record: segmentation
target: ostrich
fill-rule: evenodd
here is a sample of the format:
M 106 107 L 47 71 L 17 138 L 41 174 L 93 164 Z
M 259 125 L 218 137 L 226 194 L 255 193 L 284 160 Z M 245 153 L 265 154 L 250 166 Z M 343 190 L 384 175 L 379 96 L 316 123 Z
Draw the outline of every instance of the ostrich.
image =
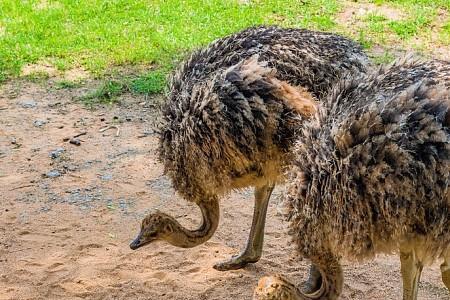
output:
M 239 269 L 249 263 L 257 262 L 261 256 L 267 207 L 274 186 L 282 180 L 283 168 L 289 159 L 289 149 L 292 143 L 294 129 L 301 123 L 301 119 L 295 118 L 294 108 L 283 103 L 284 91 L 294 97 L 300 96 L 311 102 L 324 97 L 332 85 L 345 71 L 365 71 L 368 61 L 358 44 L 338 35 L 301 29 L 287 29 L 263 26 L 247 29 L 214 42 L 204 49 L 197 51 L 174 72 L 169 84 L 169 95 L 163 110 L 164 123 L 160 130 L 159 158 L 176 191 L 187 200 L 196 203 L 201 209 L 203 220 L 201 226 L 195 230 L 184 229 L 176 220 L 166 214 L 158 212 L 151 214 L 143 220 L 140 233 L 130 247 L 135 249 L 157 239 L 164 240 L 178 247 L 194 247 L 207 241 L 215 232 L 219 219 L 219 198 L 237 189 L 253 186 L 255 199 L 253 221 L 247 245 L 242 253 L 214 266 L 218 270 Z
M 421 61 L 410 57 L 368 74 L 356 74 L 341 80 L 329 95 L 324 105 L 316 104 L 316 114 L 304 123 L 293 148 L 294 157 L 286 181 L 285 199 L 287 216 L 290 223 L 289 231 L 300 255 L 310 259 L 315 269 L 319 271 L 321 285 L 314 293 L 306 294 L 281 276 L 272 276 L 261 279 L 254 293 L 254 299 L 335 299 L 340 295 L 343 283 L 343 273 L 339 262 L 342 257 L 360 260 L 372 258 L 378 253 L 391 253 L 399 250 L 403 285 L 403 299 L 416 299 L 422 267 L 438 259 L 445 260 L 441 266 L 443 283 L 450 289 L 450 69 L 450 63 L 441 61 Z

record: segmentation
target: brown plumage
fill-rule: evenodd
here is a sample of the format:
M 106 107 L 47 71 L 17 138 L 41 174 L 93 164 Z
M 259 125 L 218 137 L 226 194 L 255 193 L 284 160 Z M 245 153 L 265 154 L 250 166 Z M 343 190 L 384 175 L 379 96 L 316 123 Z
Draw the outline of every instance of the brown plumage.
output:
M 293 285 L 280 278 L 272 277 L 263 279 L 255 293 L 255 299 L 336 299 L 341 292 L 343 281 L 342 271 L 339 262 L 342 257 L 360 260 L 368 259 L 379 253 L 400 252 L 404 293 L 404 299 L 416 299 L 421 268 L 437 259 L 444 259 L 441 269 L 444 283 L 450 289 L 450 121 L 450 63 L 441 61 L 422 61 L 407 59 L 382 68 L 370 75 L 353 75 L 337 84 L 324 105 L 310 121 L 304 122 L 294 149 L 295 158 L 287 180 L 286 201 L 291 234 L 300 255 L 309 258 L 322 275 L 322 288 L 313 295 L 306 295 Z
M 358 45 L 351 41 L 338 35 L 299 29 L 284 29 L 276 27 L 258 27 L 248 29 L 221 39 L 196 52 L 175 71 L 170 81 L 168 99 L 163 109 L 164 123 L 161 127 L 159 156 L 166 173 L 172 180 L 174 188 L 187 200 L 195 202 L 203 209 L 216 209 L 212 216 L 219 216 L 218 205 L 212 203 L 233 190 L 250 186 L 255 186 L 255 213 L 251 232 L 247 247 L 243 253 L 229 261 L 215 267 L 221 270 L 240 268 L 250 262 L 257 262 L 261 254 L 265 218 L 268 200 L 275 184 L 282 180 L 283 168 L 288 160 L 295 129 L 302 121 L 295 117 L 294 109 L 304 116 L 314 114 L 314 102 L 323 98 L 340 75 L 347 71 L 365 71 L 367 58 Z M 215 224 L 205 232 L 207 240 L 214 232 L 219 220 L 208 220 L 208 224 Z M 204 241 L 203 238 L 184 246 L 192 247 Z M 150 224 L 153 217 L 149 216 L 145 223 Z

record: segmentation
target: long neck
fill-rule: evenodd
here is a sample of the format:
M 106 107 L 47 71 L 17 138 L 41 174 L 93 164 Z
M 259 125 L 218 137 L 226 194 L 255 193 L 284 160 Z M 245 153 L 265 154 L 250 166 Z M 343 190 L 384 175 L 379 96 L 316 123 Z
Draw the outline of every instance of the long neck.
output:
M 199 245 L 209 240 L 215 232 L 218 226 L 219 221 L 220 213 L 219 205 L 217 197 L 213 197 L 202 202 L 198 204 L 201 210 L 202 216 L 202 223 L 199 228 L 195 230 L 191 230 L 187 229 L 180 225 L 177 221 L 173 220 L 173 233 L 166 240 L 171 244 L 177 247 L 187 248 L 191 248 Z

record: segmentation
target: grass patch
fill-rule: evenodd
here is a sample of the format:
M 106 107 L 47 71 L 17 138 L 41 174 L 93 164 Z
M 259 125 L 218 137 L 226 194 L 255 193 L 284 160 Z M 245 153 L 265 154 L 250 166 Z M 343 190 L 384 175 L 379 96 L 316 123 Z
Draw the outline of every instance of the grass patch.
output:
M 352 19 L 352 23 L 356 25 L 352 28 L 342 28 L 341 32 L 346 32 L 360 42 L 366 49 L 370 49 L 375 44 L 387 49 L 394 48 L 414 49 L 415 51 L 432 52 L 434 46 L 439 46 L 448 41 L 446 29 L 442 27 L 442 21 L 437 18 L 448 15 L 448 7 L 450 1 L 403 0 L 379 1 L 371 1 L 377 5 L 369 3 L 354 3 L 347 2 L 346 7 L 358 12 Z
M 363 30 L 359 30 L 358 33 L 357 42 L 364 48 L 362 49 L 367 49 L 371 48 L 373 44 L 367 37 L 364 31 Z
M 156 94 L 162 92 L 166 84 L 166 75 L 163 71 L 159 70 L 158 71 L 154 71 L 147 73 L 149 74 L 142 75 L 136 78 L 131 80 L 130 85 L 130 90 L 135 93 L 142 94 Z
M 2 83 L 6 81 L 7 77 L 7 75 L 3 72 L 0 70 L 0 83 Z
M 156 64 L 167 70 L 186 52 L 226 35 L 252 25 L 265 24 L 280 24 L 286 26 L 303 27 L 326 30 L 330 30 L 335 26 L 334 17 L 339 7 L 338 0 L 314 0 L 294 1 L 268 0 L 252 1 L 248 4 L 243 4 L 236 0 L 133 0 L 57 0 L 53 1 L 31 0 L 26 1 L 12 0 L 1 0 L 0 5 L 0 26 L 3 32 L 0 36 L 0 72 L 18 75 L 23 65 L 32 64 L 44 59 L 54 62 L 58 70 L 64 70 L 79 66 L 96 75 L 103 76 L 107 69 L 117 65 Z
M 161 70 L 156 70 L 134 77 L 126 77 L 106 80 L 96 89 L 81 97 L 80 98 L 81 102 L 90 107 L 92 107 L 98 104 L 113 104 L 118 102 L 120 95 L 129 92 L 136 94 L 152 95 L 161 93 L 164 89 L 166 85 L 166 73 Z M 61 81 L 56 84 L 61 88 L 72 88 L 77 87 L 81 84 L 67 81 Z
M 81 102 L 87 106 L 91 107 L 98 104 L 112 104 L 118 102 L 118 96 L 122 94 L 126 91 L 126 85 L 122 82 L 115 80 L 107 80 L 98 88 L 81 97 L 80 98 Z
M 417 6 L 422 7 L 432 7 L 437 8 L 450 9 L 450 1 L 446 0 L 373 0 L 373 4 L 374 3 L 378 5 L 389 4 L 396 4 L 405 7 Z
M 70 89 L 77 88 L 81 86 L 81 82 L 77 82 L 66 80 L 57 81 L 55 85 L 56 89 Z
M 414 36 L 421 30 L 422 30 L 431 23 L 432 19 L 429 17 L 422 15 L 420 15 L 408 20 L 402 21 L 392 21 L 388 23 L 390 28 L 402 39 L 408 39 Z
M 450 46 L 450 24 L 447 18 L 443 26 L 435 21 L 441 10 L 445 10 L 448 17 L 450 6 L 450 0 L 373 0 L 369 3 L 331 0 L 304 0 L 300 1 L 268 0 L 255 0 L 246 2 L 234 0 L 28 0 L 0 0 L 0 82 L 19 75 L 26 64 L 32 65 L 43 61 L 48 62 L 60 72 L 79 67 L 97 78 L 108 78 L 117 66 L 156 65 L 161 69 L 132 78 L 106 79 L 105 84 L 85 97 L 86 102 L 112 103 L 122 93 L 127 91 L 144 94 L 160 93 L 164 89 L 166 76 L 176 63 L 189 52 L 216 39 L 247 27 L 262 24 L 276 24 L 287 27 L 297 27 L 345 33 L 361 43 L 368 50 L 374 45 L 410 47 L 417 38 L 427 51 L 437 42 L 429 37 L 437 33 L 440 43 Z M 340 28 L 335 18 L 345 5 L 373 8 L 377 6 L 388 10 L 380 9 L 358 19 L 354 28 Z M 33 81 L 46 80 L 45 76 L 29 74 L 27 78 Z M 73 83 L 61 81 L 56 88 L 74 88 Z M 379 61 L 388 60 L 388 57 L 378 57 Z
M 445 45 L 450 45 L 450 21 L 448 21 L 442 28 L 440 34 L 440 38 Z

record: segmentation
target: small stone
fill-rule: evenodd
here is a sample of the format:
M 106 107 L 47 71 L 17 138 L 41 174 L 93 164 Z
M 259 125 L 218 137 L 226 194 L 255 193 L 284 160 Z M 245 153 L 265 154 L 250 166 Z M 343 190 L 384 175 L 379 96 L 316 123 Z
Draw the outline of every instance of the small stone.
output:
M 71 172 L 73 172 L 77 170 L 77 167 L 73 165 L 64 165 L 63 167 L 67 170 Z
M 59 129 L 63 129 L 64 127 L 64 125 L 60 125 L 56 127 Z
M 49 103 L 48 106 L 49 107 L 51 108 L 59 106 L 61 103 L 62 102 L 56 102 L 52 103 Z
M 60 177 L 61 175 L 61 173 L 57 170 L 52 170 L 48 172 L 47 171 L 46 176 L 49 178 L 53 178 Z
M 47 124 L 47 121 L 41 120 L 35 120 L 33 123 L 34 126 L 37 127 L 41 127 L 46 124 Z
M 24 108 L 34 108 L 38 105 L 37 104 L 34 100 L 30 99 L 27 99 L 22 101 L 21 100 L 20 105 Z
M 81 141 L 79 139 L 75 138 L 71 138 L 69 141 L 69 143 L 74 145 L 79 146 L 81 145 Z
M 113 177 L 112 174 L 105 174 L 101 176 L 101 180 L 106 181 L 112 180 Z
M 55 150 L 50 152 L 49 155 L 50 158 L 54 159 L 58 158 L 61 154 L 65 152 L 65 149 L 61 147 Z

